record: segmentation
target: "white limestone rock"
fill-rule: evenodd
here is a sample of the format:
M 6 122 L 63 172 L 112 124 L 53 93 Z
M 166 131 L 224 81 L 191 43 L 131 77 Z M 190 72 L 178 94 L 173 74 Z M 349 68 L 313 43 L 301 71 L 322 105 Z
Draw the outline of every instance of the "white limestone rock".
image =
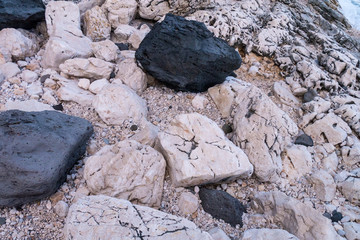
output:
M 88 90 L 90 85 L 90 80 L 86 78 L 80 78 L 78 82 L 78 86 L 81 88 L 85 90 Z
M 68 213 L 69 207 L 67 203 L 63 201 L 59 201 L 59 203 L 58 201 L 54 207 L 54 210 L 56 214 L 60 217 L 64 218 L 66 217 Z
M 281 153 L 287 145 L 291 145 L 292 137 L 296 136 L 298 132 L 298 128 L 295 122 L 283 111 L 273 103 L 269 97 L 256 87 L 243 81 L 238 80 L 232 86 L 235 92 L 236 113 L 234 117 L 234 135 L 233 140 L 248 156 L 250 161 L 254 166 L 256 176 L 262 181 L 268 181 L 273 182 L 277 180 L 282 169 Z
M 99 79 L 104 78 L 109 79 L 114 67 L 113 64 L 97 58 L 90 58 L 86 59 L 82 58 L 76 58 L 72 59 L 69 59 L 59 66 L 61 72 L 69 76 L 73 77 L 93 79 Z
M 43 91 L 41 83 L 39 81 L 37 82 L 32 83 L 26 88 L 26 92 L 29 96 L 33 96 L 35 95 L 39 96 L 43 94 Z
M 64 233 L 66 239 L 88 240 L 89 239 L 117 239 L 120 235 L 122 239 L 134 239 L 141 238 L 151 240 L 164 240 L 168 239 L 177 240 L 192 240 L 196 239 L 207 240 L 213 240 L 209 234 L 198 229 L 194 223 L 188 220 L 153 209 L 148 207 L 135 205 L 126 200 L 113 198 L 101 195 L 99 196 L 91 196 L 82 198 L 70 207 L 68 215 L 66 219 Z
M 239 178 L 246 178 L 250 177 L 253 171 L 253 167 L 244 152 L 225 137 L 224 132 L 210 119 L 197 113 L 183 114 L 176 116 L 165 131 L 159 133 L 159 145 L 164 156 L 167 161 L 169 172 L 173 185 L 177 187 L 181 186 L 184 187 L 219 182 L 225 180 L 233 180 Z
M 351 128 L 355 131 L 358 136 L 360 136 L 360 106 L 355 104 L 347 104 L 345 105 L 344 105 L 335 110 L 335 113 L 339 115 L 344 121 L 348 123 Z
M 223 230 L 218 227 L 217 227 L 210 229 L 208 232 L 211 236 L 213 239 L 214 240 L 231 240 L 226 234 Z
M 360 224 L 358 223 L 350 222 L 346 222 L 348 223 L 344 223 L 344 227 L 345 235 L 347 239 L 348 240 L 356 240 L 360 239 Z
M 103 88 L 109 84 L 110 84 L 108 80 L 106 79 L 101 79 L 94 81 L 90 84 L 89 89 L 92 93 L 96 94 L 100 93 Z
M 301 177 L 311 172 L 313 163 L 311 154 L 310 153 L 305 146 L 301 145 L 291 145 L 293 146 L 286 147 L 282 155 L 283 171 L 288 175 L 288 179 L 296 179 Z
M 272 229 L 265 228 L 261 229 L 250 229 L 245 231 L 242 236 L 241 240 L 300 240 L 297 237 L 284 230 L 280 229 Z
M 150 147 L 154 147 L 156 143 L 157 137 L 158 139 L 159 128 L 148 121 L 147 122 L 144 118 L 140 123 L 139 126 L 140 130 L 129 138 L 142 144 L 152 146 Z
M 136 28 L 127 24 L 121 24 L 117 26 L 117 27 L 114 31 L 115 36 L 118 41 L 123 42 L 127 41 L 132 34 L 137 31 L 139 31 Z
M 152 207 L 160 207 L 166 164 L 162 155 L 154 149 L 148 146 L 139 143 L 133 140 L 125 140 L 113 145 L 104 147 L 95 154 L 87 159 L 85 164 L 84 177 L 91 192 L 96 195 L 102 194 L 113 197 L 125 199 L 137 204 L 146 205 Z
M 207 98 L 204 97 L 199 95 L 197 95 L 192 99 L 191 103 L 194 108 L 199 109 L 204 109 L 206 105 L 208 102 Z
M 291 197 L 287 196 L 283 193 L 275 191 L 273 192 L 260 192 L 255 195 L 254 206 L 256 211 L 263 214 L 274 217 L 274 223 L 280 225 L 285 230 L 294 235 L 300 239 L 310 240 L 315 239 L 320 239 L 335 240 L 342 239 L 336 232 L 332 225 L 331 220 L 323 216 L 322 213 L 303 203 Z
M 78 82 L 74 80 L 70 80 L 60 76 L 57 77 L 61 80 L 57 82 L 60 87 L 57 91 L 56 93 L 59 99 L 65 101 L 72 101 L 84 106 L 91 106 L 95 95 L 94 95 L 88 91 L 82 89 L 78 86 Z
M 184 192 L 182 193 L 181 193 L 178 204 L 179 208 L 182 213 L 186 215 L 188 214 L 192 214 L 198 210 L 199 204 L 198 198 L 193 194 L 189 192 Z
M 168 2 L 167 1 L 157 0 L 140 0 L 139 3 L 139 14 L 141 18 L 152 20 L 158 20 L 171 10 Z
M 356 138 L 355 138 L 356 140 L 354 144 L 350 147 L 348 146 L 344 146 L 342 149 L 342 153 L 343 163 L 348 166 L 352 166 L 360 162 L 360 141 Z
M 96 95 L 95 100 L 94 98 L 93 106 L 101 118 L 106 124 L 111 125 L 121 125 L 126 120 L 133 121 L 133 123 L 138 123 L 147 116 L 147 111 L 146 102 L 141 98 L 130 88 L 123 84 L 110 84 L 105 86 L 100 93 Z
M 318 170 L 311 175 L 310 180 L 314 186 L 317 198 L 323 201 L 331 201 L 334 199 L 336 191 L 336 185 L 333 178 L 329 173 L 324 170 Z
M 222 116 L 223 117 L 225 118 L 230 116 L 233 109 L 233 105 L 235 96 L 232 86 L 237 84 L 235 84 L 236 79 L 232 78 L 227 78 L 227 79 L 223 84 L 219 84 L 215 86 L 208 89 L 208 92 L 210 96 L 216 105 L 218 109 Z
M 316 121 L 312 124 L 303 129 L 305 133 L 312 137 L 314 143 L 319 144 L 328 142 L 334 145 L 341 143 L 346 139 L 347 135 L 351 133 L 350 127 L 339 117 L 333 113 L 329 113 L 322 118 Z
M 300 101 L 293 95 L 290 88 L 285 82 L 281 81 L 277 82 L 275 82 L 273 86 L 273 90 L 274 94 L 282 103 L 292 107 L 295 108 L 300 105 Z
M 151 30 L 149 26 L 145 24 L 141 25 L 140 29 L 132 33 L 128 39 L 128 41 L 134 49 L 138 49 L 139 46 L 142 41 L 145 37 Z
M 91 39 L 93 41 L 100 41 L 111 38 L 110 37 L 111 30 L 111 26 L 102 8 L 98 6 L 96 6 L 91 9 L 87 10 L 84 15 L 84 31 L 85 35 Z
M 51 90 L 44 90 L 44 94 L 42 95 L 42 99 L 49 104 L 53 105 L 57 105 L 58 103 L 55 97 L 54 96 L 54 92 Z
M 9 61 L 7 54 L 11 54 L 10 55 L 14 61 L 17 60 L 23 59 L 26 57 L 35 55 L 35 54 L 38 49 L 38 45 L 36 41 L 30 38 L 29 38 L 20 31 L 16 29 L 12 28 L 5 28 L 0 31 L 0 48 L 5 50 L 0 51 L 0 55 L 4 56 L 4 60 Z
M 82 0 L 78 3 L 76 4 L 78 5 L 80 12 L 81 16 L 83 16 L 83 15 L 87 10 L 91 9 L 96 6 L 100 6 L 106 1 L 104 0 Z
M 0 65 L 5 63 L 7 62 L 11 62 L 12 60 L 12 56 L 10 50 L 9 50 L 6 48 L 0 46 Z
M 4 75 L 5 80 L 15 76 L 19 73 L 21 72 L 21 71 L 16 63 L 8 62 L 4 64 L 1 64 L 0 67 L 0 72 L 1 70 L 3 77 Z
M 91 40 L 83 35 L 80 26 L 80 12 L 78 7 L 75 3 L 67 1 L 52 1 L 46 6 L 45 17 L 48 34 L 50 38 L 46 45 L 41 64 L 45 68 L 51 68 L 58 70 L 59 65 L 68 59 L 78 57 L 86 58 L 92 56 L 91 44 Z
M 38 74 L 36 72 L 28 70 L 24 70 L 21 74 L 21 77 L 23 81 L 30 83 L 35 82 L 38 78 Z
M 105 41 L 96 42 L 92 43 L 92 49 L 96 58 L 101 59 L 108 62 L 113 62 L 117 60 L 120 52 L 119 48 L 113 42 L 109 40 L 103 40 Z
M 5 110 L 19 110 L 28 112 L 35 111 L 46 111 L 46 110 L 50 111 L 54 111 L 54 110 L 50 105 L 39 102 L 37 100 L 31 99 L 30 100 L 22 101 L 17 100 L 13 101 L 7 101 L 5 104 Z
M 148 80 L 146 75 L 141 68 L 139 68 L 137 64 L 135 59 L 134 59 L 129 58 L 122 61 L 117 65 L 118 69 L 116 76 L 115 75 L 116 80 L 113 81 L 116 83 L 122 83 L 126 85 L 136 92 L 138 94 L 140 94 L 146 89 Z M 117 81 L 118 78 L 121 82 Z
M 341 172 L 336 175 L 335 179 L 337 182 L 337 186 L 347 200 L 354 204 L 359 204 L 360 202 L 360 170 L 359 168 L 354 170 L 349 173 L 345 172 Z
M 106 10 L 108 18 L 108 19 L 113 29 L 117 28 L 120 24 L 129 24 L 134 17 L 137 9 L 137 2 L 134 0 L 106 0 L 103 6 L 102 7 Z

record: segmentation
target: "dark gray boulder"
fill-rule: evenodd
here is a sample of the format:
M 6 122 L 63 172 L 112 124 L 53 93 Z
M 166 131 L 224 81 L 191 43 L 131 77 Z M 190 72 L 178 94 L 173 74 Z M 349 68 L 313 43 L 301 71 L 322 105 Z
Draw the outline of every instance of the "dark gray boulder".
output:
M 238 52 L 228 45 L 224 40 L 214 37 L 204 24 L 196 21 L 189 21 L 182 17 L 169 14 L 167 14 L 164 20 L 160 23 L 155 24 L 153 28 L 141 43 L 135 55 L 137 59 L 148 73 L 168 86 L 177 90 L 197 92 L 205 91 L 210 87 L 223 82 L 227 76 L 231 75 L 233 71 L 239 68 L 241 64 L 241 58 Z
M 0 30 L 4 28 L 20 28 L 29 29 L 35 27 L 37 22 L 41 21 L 45 19 L 45 7 L 42 0 L 0 0 Z
M 310 136 L 306 134 L 301 134 L 303 135 L 298 136 L 295 141 L 295 144 L 307 146 L 314 146 L 313 140 L 312 140 L 311 136 Z
M 66 179 L 66 174 L 74 165 L 77 161 L 85 152 L 86 148 L 86 144 L 93 132 L 93 127 L 87 120 L 67 115 L 56 111 L 26 112 L 15 110 L 0 112 L 0 206 L 18 206 L 30 202 L 44 198 L 53 194 Z
M 231 195 L 224 191 L 201 188 L 199 194 L 201 200 L 201 204 L 204 210 L 215 218 L 221 219 L 230 224 L 234 227 L 239 224 L 241 228 L 243 224 L 242 221 L 242 216 L 246 209 L 244 205 L 237 199 L 231 196 Z

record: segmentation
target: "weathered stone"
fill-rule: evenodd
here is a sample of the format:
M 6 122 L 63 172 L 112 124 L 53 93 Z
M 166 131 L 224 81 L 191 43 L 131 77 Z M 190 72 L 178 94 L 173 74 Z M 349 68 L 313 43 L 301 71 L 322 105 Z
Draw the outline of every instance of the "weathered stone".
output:
M 35 82 L 38 78 L 38 74 L 35 72 L 29 70 L 25 70 L 21 73 L 21 77 L 23 81 L 30 83 Z
M 15 62 L 15 60 L 23 59 L 26 57 L 33 56 L 38 49 L 38 45 L 35 40 L 29 38 L 21 32 L 19 30 L 11 28 L 5 28 L 0 31 L 0 48 L 4 48 L 8 52 L 11 54 L 12 58 Z M 1 21 L 0 19 L 0 23 L 1 25 Z
M 342 153 L 343 163 L 348 166 L 352 166 L 360 162 L 360 142 L 358 139 L 354 144 L 354 145 L 350 147 L 346 146 L 342 148 Z
M 83 16 L 83 15 L 87 10 L 91 9 L 96 6 L 100 6 L 106 1 L 104 0 L 82 0 L 76 5 L 78 5 L 80 12 L 81 16 Z
M 146 89 L 147 85 L 147 80 L 148 80 L 147 76 L 143 71 L 142 69 L 137 66 L 135 59 L 128 58 L 118 63 L 118 71 L 115 77 L 117 79 L 121 80 L 121 83 L 123 83 L 129 87 L 133 90 L 138 94 L 140 94 Z M 116 79 L 115 82 L 117 82 Z
M 54 110 L 51 106 L 43 103 L 41 103 L 33 99 L 25 101 L 17 101 L 19 100 L 13 101 L 7 101 L 5 105 L 5 110 L 19 110 L 28 112 L 37 111 L 41 111 L 50 110 L 48 111 Z
M 323 170 L 319 170 L 317 171 L 311 175 L 310 180 L 314 186 L 317 198 L 323 201 L 332 201 L 335 196 L 336 190 L 336 185 L 332 176 L 327 172 Z
M 69 207 L 67 203 L 63 201 L 58 201 L 54 207 L 54 210 L 56 214 L 60 217 L 64 218 L 66 217 L 68 213 Z
M 86 78 L 80 78 L 78 82 L 78 86 L 83 89 L 88 90 L 90 85 L 90 80 Z
M 248 156 L 250 161 L 254 166 L 254 174 L 262 181 L 276 181 L 278 178 L 278 174 L 282 171 L 281 153 L 285 148 L 288 145 L 292 142 L 291 138 L 297 135 L 298 131 L 297 126 L 290 117 L 273 103 L 261 90 L 254 86 L 242 81 L 238 80 L 231 85 L 235 92 L 235 101 L 238 106 L 235 108 L 236 113 L 234 117 L 234 135 L 233 140 Z
M 199 204 L 198 198 L 193 194 L 189 192 L 183 192 L 180 196 L 178 204 L 179 206 L 180 211 L 184 214 L 192 214 L 198 210 Z
M 105 41 L 96 42 L 92 43 L 92 49 L 96 58 L 101 59 L 108 62 L 113 62 L 117 60 L 120 52 L 118 48 L 112 41 L 108 40 L 103 40 Z
M 54 111 L 30 112 L 24 112 L 16 110 L 9 110 L 11 111 L 0 112 L 0 146 L 1 163 L 0 166 L 0 177 L 1 181 L 0 190 L 0 206 L 16 206 L 44 198 L 53 194 L 66 179 L 66 174 L 73 166 L 78 159 L 85 153 L 86 143 L 92 134 L 93 130 L 91 124 L 86 120 L 70 116 Z
M 149 26 L 146 24 L 142 24 L 144 25 L 141 25 L 140 29 L 132 33 L 128 39 L 128 41 L 134 49 L 138 49 L 141 43 L 146 36 L 151 30 Z
M 295 141 L 294 143 L 299 145 L 310 146 L 314 146 L 313 140 L 312 139 L 309 135 L 303 134 L 299 136 L 298 136 Z
M 69 76 L 81 78 L 95 79 L 99 79 L 104 78 L 109 79 L 114 67 L 113 64 L 97 58 L 91 58 L 87 59 L 79 58 L 75 58 L 73 59 L 69 59 L 59 66 L 60 70 L 65 74 Z
M 222 116 L 223 117 L 225 118 L 230 116 L 232 111 L 235 94 L 233 90 L 232 89 L 232 81 L 233 81 L 237 80 L 233 78 L 227 78 L 227 80 L 222 84 L 217 85 L 208 89 L 208 92 L 211 97 L 215 103 L 218 109 Z
M 152 20 L 158 20 L 163 16 L 169 12 L 170 10 L 169 2 L 160 0 L 140 0 L 139 3 L 139 14 L 141 18 Z
M 298 238 L 292 234 L 291 234 L 284 230 L 280 229 L 272 229 L 265 228 L 261 229 L 250 229 L 245 231 L 242 236 L 241 240 L 298 240 Z
M 61 77 L 60 78 L 61 80 L 57 82 L 60 86 L 60 88 L 56 92 L 59 99 L 65 101 L 72 101 L 84 106 L 91 106 L 92 103 L 94 98 L 94 95 L 88 91 L 81 89 L 78 85 L 77 81 L 71 80 Z
M 283 169 L 283 171 L 287 174 L 289 179 L 296 179 L 301 177 L 305 175 L 306 174 L 311 172 L 313 163 L 312 161 L 312 157 L 310 153 L 305 146 L 296 145 L 292 145 L 294 146 L 286 147 L 282 155 Z
M 113 198 L 105 196 L 92 196 L 79 199 L 76 203 L 71 206 L 65 223 L 65 227 L 64 231 L 65 239 L 69 239 L 73 238 L 79 240 L 85 240 L 94 238 L 109 239 L 115 239 L 120 236 L 124 239 L 132 239 L 141 238 L 151 240 L 164 240 L 168 239 L 181 240 L 191 240 L 195 239 L 208 240 L 212 240 L 211 236 L 197 228 L 195 224 L 185 219 L 156 210 L 148 207 L 135 205 L 126 200 Z
M 121 125 L 126 120 L 131 120 L 135 123 L 137 123 L 147 116 L 147 111 L 146 102 L 138 96 L 135 92 L 125 85 L 121 84 L 110 84 L 105 87 L 102 90 L 99 94 L 97 94 L 94 100 L 93 105 L 95 109 L 101 118 L 106 124 L 113 125 Z
M 355 240 L 360 239 L 360 225 L 359 223 L 349 222 L 348 223 L 344 223 L 344 227 L 345 235 L 348 240 Z
M 359 204 L 360 202 L 360 169 L 356 169 L 350 173 L 347 173 L 343 179 L 340 178 L 343 173 L 339 173 L 335 178 L 337 181 L 337 186 L 347 200 L 355 204 Z
M 281 102 L 294 108 L 300 104 L 299 100 L 293 95 L 290 88 L 286 83 L 281 81 L 282 82 L 275 82 L 273 86 L 273 90 L 274 94 Z
M 127 24 L 120 24 L 114 31 L 115 36 L 117 41 L 123 42 L 127 41 L 132 34 L 138 30 L 134 27 Z
M 94 155 L 87 159 L 85 166 L 84 177 L 87 183 L 89 189 L 94 195 L 102 194 L 110 196 L 129 200 L 137 204 L 146 205 L 152 207 L 160 207 L 166 163 L 162 155 L 151 147 L 138 143 L 132 140 L 125 140 L 111 146 L 105 146 Z
M 308 91 L 304 94 L 303 99 L 303 103 L 311 102 L 317 95 L 316 91 L 312 89 L 308 89 Z
M 314 112 L 318 114 L 328 112 L 328 111 L 331 107 L 331 102 L 329 101 L 324 100 L 324 99 L 319 97 L 315 97 L 312 101 L 304 103 L 302 106 L 302 109 L 309 113 Z
M 199 194 L 201 200 L 201 204 L 204 210 L 214 217 L 214 218 L 221 219 L 230 224 L 234 227 L 239 224 L 241 228 L 243 224 L 242 221 L 242 216 L 245 211 L 246 213 L 246 209 L 240 201 L 233 197 L 229 194 L 223 191 L 218 190 L 214 190 L 203 188 L 201 188 Z
M 92 93 L 96 94 L 100 93 L 103 88 L 107 85 L 110 84 L 108 80 L 106 79 L 101 79 L 94 81 L 90 84 L 89 89 Z
M 31 96 L 37 95 L 38 96 L 42 95 L 43 93 L 43 91 L 42 86 L 40 82 L 35 82 L 28 85 L 28 87 L 26 89 L 26 93 Z
M 150 32 L 141 43 L 139 48 L 136 52 L 136 58 L 147 72 L 170 87 L 180 90 L 199 92 L 204 91 L 218 83 L 222 83 L 229 74 L 234 70 L 240 67 L 241 61 L 240 55 L 224 41 L 218 38 L 215 38 L 211 32 L 207 30 L 204 24 L 196 21 L 188 21 L 181 17 L 168 14 L 162 22 L 155 25 Z
M 224 132 L 210 119 L 197 113 L 183 114 L 176 116 L 165 131 L 159 133 L 159 143 L 168 165 L 169 172 L 173 185 L 178 186 L 191 186 L 217 182 L 227 180 L 233 180 L 239 178 L 247 178 L 251 176 L 253 168 L 244 152 L 225 137 Z
M 338 144 L 342 142 L 346 139 L 347 135 L 351 133 L 351 130 L 347 124 L 339 117 L 333 113 L 329 113 L 324 117 L 316 121 L 312 124 L 304 128 L 304 132 L 310 136 L 311 136 L 314 142 L 318 144 L 328 142 L 334 145 Z
M 100 41 L 111 38 L 110 37 L 111 30 L 111 26 L 102 8 L 98 6 L 96 6 L 91 9 L 87 10 L 84 15 L 84 29 L 85 35 L 94 41 Z
M 134 0 L 106 0 L 103 6 L 102 6 L 107 12 L 108 19 L 111 25 L 114 29 L 118 27 L 121 24 L 129 24 L 134 17 L 136 12 L 137 6 L 137 2 Z
M 0 70 L 5 79 L 8 79 L 15 76 L 19 73 L 21 72 L 21 71 L 16 63 L 8 62 L 7 63 L 0 65 Z
M 44 20 L 44 12 L 45 10 L 43 2 L 40 0 L 1 0 L 0 3 L 1 8 L 0 11 L 0 16 L 2 16 L 0 19 L 0 29 L 7 28 L 18 28 L 29 29 L 35 27 L 38 22 Z
M 284 193 L 274 191 L 276 192 L 260 192 L 255 195 L 254 205 L 256 209 L 255 210 L 261 213 L 274 217 L 274 223 L 278 224 L 284 228 L 285 230 L 299 238 L 308 240 L 313 239 L 332 239 L 336 240 L 341 238 L 336 232 L 330 221 L 319 212 L 305 204 L 291 197 L 286 196 Z M 316 223 L 316 228 L 313 227 Z
M 223 230 L 218 227 L 217 227 L 210 229 L 208 232 L 211 236 L 213 239 L 214 240 L 231 240 L 226 234 Z
M 344 105 L 335 110 L 335 113 L 340 115 L 343 120 L 348 123 L 351 128 L 355 131 L 358 136 L 360 136 L 360 106 L 359 106 L 355 104 L 351 104 L 347 105 Z
M 148 146 L 154 147 L 157 139 L 158 138 L 159 128 L 151 123 L 143 119 L 140 123 L 140 131 L 131 136 L 130 139 L 135 140 L 140 143 L 146 145 L 150 145 Z

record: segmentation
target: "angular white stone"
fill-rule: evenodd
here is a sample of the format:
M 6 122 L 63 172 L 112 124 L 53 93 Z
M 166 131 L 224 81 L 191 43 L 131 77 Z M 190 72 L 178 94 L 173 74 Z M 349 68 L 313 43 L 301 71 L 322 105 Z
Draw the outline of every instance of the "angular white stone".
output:
M 7 101 L 5 105 L 5 110 L 13 110 L 13 109 L 30 112 L 33 111 L 46 111 L 44 110 L 54 111 L 54 110 L 50 105 L 39 102 L 37 100 L 31 99 L 32 100 L 22 101 L 17 100 L 13 101 Z
M 93 105 L 95 109 L 101 118 L 106 124 L 113 125 L 121 125 L 126 120 L 131 120 L 135 123 L 137 123 L 147 116 L 147 111 L 146 102 L 141 98 L 130 88 L 123 84 L 110 84 L 105 86 L 99 94 L 97 94 L 94 100 Z
M 82 0 L 76 5 L 78 5 L 80 12 L 81 16 L 88 10 L 96 6 L 100 6 L 106 1 L 104 0 Z
M 279 224 L 285 230 L 299 238 L 308 240 L 313 239 L 318 239 L 337 240 L 342 239 L 336 232 L 332 225 L 331 220 L 323 216 L 322 213 L 307 205 L 291 197 L 287 196 L 283 193 L 275 191 L 273 192 L 260 192 L 255 195 L 254 206 L 255 204 L 255 210 L 266 215 L 272 216 L 275 224 Z
M 192 103 L 192 106 L 198 109 L 204 109 L 205 106 L 208 101 L 205 97 L 198 95 L 196 95 L 193 99 L 191 103 Z
M 193 194 L 189 192 L 184 192 L 182 193 L 181 193 L 178 204 L 180 211 L 184 214 L 192 214 L 198 210 L 199 204 L 198 198 Z
M 118 41 L 127 41 L 132 34 L 138 30 L 134 27 L 126 24 L 120 24 L 114 31 L 115 36 Z
M 94 81 L 90 84 L 89 89 L 92 93 L 96 94 L 100 93 L 103 88 L 107 85 L 110 84 L 108 80 L 106 79 L 101 79 Z
M 360 239 L 360 225 L 359 223 L 349 222 L 348 223 L 344 223 L 344 227 L 345 235 L 347 239 L 348 240 L 356 240 Z
M 40 82 L 39 81 L 37 82 L 31 83 L 26 89 L 26 93 L 31 96 L 36 95 L 40 96 L 41 94 L 42 96 L 43 90 Z
M 339 179 L 339 176 L 343 173 L 340 173 L 335 177 L 337 181 L 337 186 L 347 200 L 354 204 L 359 204 L 360 202 L 360 168 L 358 168 L 353 171 L 345 176 L 344 179 Z
M 217 227 L 210 229 L 208 232 L 211 236 L 213 239 L 214 240 L 231 240 L 226 234 L 223 230 L 218 227 Z
M 5 28 L 0 31 L 0 49 L 5 49 L 4 52 L 8 52 L 12 56 L 13 60 L 16 60 L 23 59 L 26 57 L 34 55 L 38 47 L 37 43 L 33 40 L 24 35 L 23 33 L 15 29 L 11 28 Z M 1 52 L 0 50 L 0 55 L 4 54 L 1 54 L 2 50 Z M 8 58 L 5 59 L 9 60 Z M 6 58 L 6 53 L 5 56 Z
M 299 240 L 297 237 L 284 230 L 280 229 L 272 229 L 265 228 L 261 229 L 250 229 L 245 231 L 242 236 L 241 240 Z
M 312 157 L 310 153 L 305 146 L 299 145 L 293 145 L 289 147 L 286 147 L 282 156 L 283 168 L 284 172 L 288 175 L 288 179 L 294 179 L 299 178 L 305 175 L 306 174 L 311 172 L 313 163 L 312 161 Z
M 333 178 L 329 173 L 324 170 L 319 170 L 317 171 L 311 175 L 310 180 L 313 183 L 317 198 L 323 201 L 332 201 L 335 196 L 336 190 L 336 185 Z
M 65 74 L 69 76 L 83 78 L 93 79 L 110 78 L 110 74 L 112 73 L 114 65 L 113 64 L 97 58 L 91 58 L 87 59 L 81 58 L 75 58 L 73 59 L 69 59 L 59 66 L 60 70 Z
M 147 26 L 149 25 L 143 24 L 140 28 L 140 29 L 136 31 L 129 37 L 128 41 L 134 49 L 138 49 L 139 46 L 142 41 L 145 37 L 150 31 L 151 29 Z
M 146 145 L 150 145 L 148 146 L 154 147 L 158 136 L 159 130 L 159 128 L 151 123 L 143 119 L 140 123 L 140 131 L 131 136 L 130 139 L 135 140 L 140 143 Z
M 185 187 L 209 183 L 213 183 L 225 180 L 233 180 L 239 178 L 246 178 L 250 177 L 253 171 L 253 167 L 244 152 L 225 137 L 224 132 L 210 119 L 197 113 L 183 114 L 176 116 L 164 132 L 159 133 L 159 143 L 167 162 L 170 175 L 173 185 L 177 187 L 181 186 Z
M 100 41 L 111 38 L 110 37 L 111 30 L 111 26 L 102 8 L 98 6 L 96 6 L 91 9 L 87 10 L 84 15 L 84 29 L 85 35 L 94 41 Z
M 113 42 L 109 40 L 103 40 L 105 41 L 96 42 L 92 43 L 92 49 L 96 58 L 101 59 L 108 62 L 112 62 L 116 61 L 120 52 L 119 48 Z
M 133 140 L 125 140 L 111 146 L 105 146 L 95 154 L 87 159 L 85 166 L 84 175 L 89 190 L 94 194 L 102 194 L 114 197 L 125 199 L 137 204 L 146 205 L 152 207 L 159 207 L 161 202 L 166 164 L 162 155 L 154 149 L 148 146 L 139 143 Z
M 123 83 L 132 89 L 138 94 L 140 94 L 146 89 L 147 85 L 147 76 L 143 71 L 142 69 L 138 67 L 135 59 L 134 59 L 129 58 L 122 61 L 118 64 L 118 71 L 116 75 L 116 79 L 120 79 L 122 83 Z M 116 80 L 113 81 L 117 82 Z
M 95 95 L 94 95 L 88 91 L 85 90 L 78 87 L 78 85 L 77 81 L 64 78 L 61 77 L 61 80 L 57 82 L 60 86 L 60 87 L 57 91 L 57 95 L 60 100 L 67 101 L 72 101 L 84 106 L 91 106 L 92 103 Z
M 8 62 L 7 63 L 0 65 L 0 70 L 6 79 L 16 76 L 17 74 L 21 72 L 21 71 L 16 63 Z
M 172 215 L 147 207 L 135 205 L 126 200 L 113 198 L 101 195 L 99 196 L 92 196 L 81 198 L 74 204 L 70 208 L 65 224 L 64 234 L 66 239 L 88 240 L 89 239 L 118 239 L 120 235 L 122 239 L 139 239 L 141 238 L 151 240 L 192 240 L 196 239 L 203 240 L 213 240 L 209 234 L 198 229 L 194 223 L 182 218 Z
M 136 12 L 137 6 L 137 2 L 134 0 L 106 0 L 106 1 L 103 6 L 103 7 L 107 12 L 108 19 L 112 27 L 112 28 L 116 28 L 121 24 L 129 24 L 134 17 Z
M 290 88 L 285 82 L 281 81 L 274 83 L 273 88 L 274 95 L 284 104 L 288 105 L 294 108 L 300 104 L 300 102 L 292 93 Z
M 78 86 L 83 89 L 88 90 L 90 85 L 90 80 L 86 78 L 80 78 L 78 82 Z
M 32 71 L 28 70 L 24 70 L 21 74 L 21 79 L 22 77 L 23 81 L 30 83 L 36 81 L 38 78 L 38 74 Z
M 139 14 L 142 18 L 152 20 L 158 20 L 162 17 L 167 13 L 170 12 L 170 7 L 168 2 L 167 1 L 157 0 L 140 0 L 139 3 Z

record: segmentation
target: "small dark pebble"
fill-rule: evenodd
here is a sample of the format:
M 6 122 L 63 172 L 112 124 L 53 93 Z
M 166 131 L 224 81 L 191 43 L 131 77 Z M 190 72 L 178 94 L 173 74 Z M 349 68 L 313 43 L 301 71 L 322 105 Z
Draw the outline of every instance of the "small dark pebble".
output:
M 131 131 L 136 131 L 138 128 L 138 126 L 136 125 L 132 125 L 130 128 Z
M 335 209 L 332 213 L 332 214 L 331 218 L 332 222 L 339 222 L 343 217 L 343 215 L 341 213 L 336 211 Z
M 110 79 L 117 77 L 116 76 L 115 72 L 113 70 L 110 75 Z
M 322 215 L 325 217 L 329 219 L 331 219 L 331 214 L 327 212 L 326 212 Z
M 64 109 L 61 103 L 57 105 L 53 105 L 52 107 L 56 110 L 61 111 L 65 110 Z
M 105 143 L 105 144 L 109 145 L 110 143 L 108 139 L 104 138 L 103 140 Z
M 308 89 L 308 91 L 304 94 L 303 99 L 303 103 L 309 102 L 313 100 L 314 100 L 314 99 L 317 95 L 316 91 L 312 89 Z
M 41 75 L 40 82 L 43 84 L 46 80 L 46 79 L 50 78 L 50 74 L 46 74 L 42 76 Z
M 233 132 L 233 130 L 231 126 L 232 125 L 226 124 L 224 124 L 222 127 L 222 129 L 226 135 L 227 134 Z
M 312 139 L 309 135 L 305 134 L 301 134 L 303 135 L 298 136 L 295 141 L 295 144 L 307 146 L 314 146 L 313 140 Z
M 124 43 L 115 43 L 117 47 L 118 47 L 120 51 L 127 50 L 129 50 L 129 45 Z
M 6 222 L 6 218 L 2 217 L 0 217 L 0 225 L 4 225 Z

